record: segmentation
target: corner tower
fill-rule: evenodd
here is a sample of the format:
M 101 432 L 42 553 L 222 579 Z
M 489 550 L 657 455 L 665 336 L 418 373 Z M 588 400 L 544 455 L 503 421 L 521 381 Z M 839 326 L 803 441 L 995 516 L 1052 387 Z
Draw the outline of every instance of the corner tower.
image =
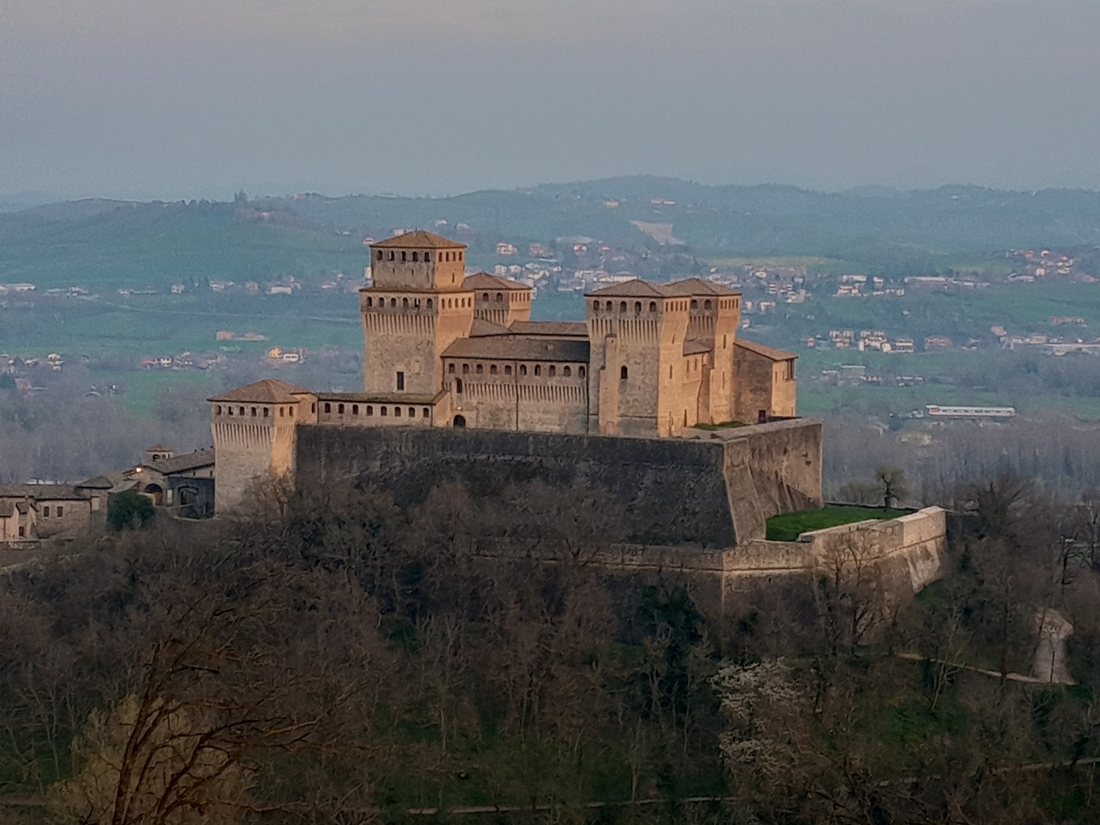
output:
M 474 317 L 474 293 L 465 286 L 465 245 L 428 232 L 417 230 L 371 245 L 371 287 L 360 290 L 360 308 L 364 334 L 364 390 L 368 393 L 399 397 L 403 395 L 429 395 L 441 391 L 443 380 L 441 354 L 455 340 L 469 336 Z

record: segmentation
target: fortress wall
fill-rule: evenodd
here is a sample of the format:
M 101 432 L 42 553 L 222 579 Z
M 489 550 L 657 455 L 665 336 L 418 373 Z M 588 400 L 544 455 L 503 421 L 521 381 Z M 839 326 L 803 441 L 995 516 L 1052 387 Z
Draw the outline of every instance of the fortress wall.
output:
M 669 546 L 691 544 L 713 548 L 731 547 L 735 540 L 726 480 L 723 474 L 724 445 L 664 439 L 641 439 L 450 428 L 435 429 L 299 426 L 297 449 L 298 485 L 355 483 L 385 487 L 402 506 L 422 502 L 433 488 L 450 481 L 466 485 L 474 495 L 491 495 L 507 486 L 541 482 L 566 489 L 585 486 L 609 494 L 620 502 L 631 542 Z

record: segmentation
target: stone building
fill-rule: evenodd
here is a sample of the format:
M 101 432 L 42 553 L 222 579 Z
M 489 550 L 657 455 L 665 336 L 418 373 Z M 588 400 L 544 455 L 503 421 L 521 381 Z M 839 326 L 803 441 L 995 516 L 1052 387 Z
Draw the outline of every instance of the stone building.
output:
M 111 483 L 102 478 L 94 478 L 76 485 L 60 484 L 0 484 L 0 544 L 33 542 L 45 539 L 71 537 L 89 525 L 105 518 L 108 494 Z
M 533 292 L 530 286 L 484 273 L 466 275 L 465 245 L 425 231 L 414 231 L 371 245 L 371 286 L 360 290 L 360 311 L 365 343 L 362 393 L 315 393 L 272 378 L 210 398 L 217 467 L 216 510 L 230 508 L 256 476 L 293 472 L 296 428 L 300 425 L 456 427 L 585 435 L 673 437 L 698 426 L 762 423 L 796 416 L 795 354 L 738 339 L 742 296 L 734 290 L 695 278 L 664 284 L 635 280 L 598 289 L 585 295 L 586 322 L 540 322 L 530 320 Z

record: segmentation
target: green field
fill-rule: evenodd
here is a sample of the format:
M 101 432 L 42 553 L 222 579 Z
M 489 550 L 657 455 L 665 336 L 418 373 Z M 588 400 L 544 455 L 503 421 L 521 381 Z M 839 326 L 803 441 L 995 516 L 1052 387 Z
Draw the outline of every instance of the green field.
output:
M 887 509 L 845 505 L 827 505 L 821 509 L 788 513 L 768 519 L 766 537 L 770 541 L 795 541 L 802 533 L 868 520 L 881 520 L 890 519 L 909 514 L 910 510 Z

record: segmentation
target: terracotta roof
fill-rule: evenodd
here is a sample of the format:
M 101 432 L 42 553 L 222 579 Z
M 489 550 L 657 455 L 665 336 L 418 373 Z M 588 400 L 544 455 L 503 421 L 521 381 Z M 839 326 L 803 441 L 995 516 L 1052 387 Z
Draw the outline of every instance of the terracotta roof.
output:
M 483 271 L 465 277 L 462 288 L 474 290 L 484 289 L 489 290 L 510 290 L 531 291 L 532 287 L 512 280 L 499 277 Z
M 736 338 L 734 343 L 737 346 L 773 361 L 784 361 L 794 359 L 799 356 L 795 353 L 771 347 L 740 338 Z
M 576 337 L 588 339 L 587 325 L 583 322 L 541 321 L 515 321 L 507 330 L 513 334 L 564 337 Z
M 214 465 L 215 461 L 215 451 L 211 448 L 199 450 L 165 459 L 154 461 L 150 466 L 166 475 Z
M 309 394 L 309 391 L 284 381 L 272 378 L 266 378 L 252 384 L 247 385 L 207 399 L 212 402 L 292 403 L 297 401 L 296 394 Z
M 586 293 L 586 297 L 590 296 L 597 297 L 664 297 L 666 294 L 660 286 L 651 283 L 640 279 L 634 279 L 618 284 L 614 284 Z
M 443 353 L 444 358 L 490 359 L 496 360 L 559 361 L 588 363 L 590 349 L 589 342 L 562 338 L 557 339 L 511 335 L 472 339 L 460 339 L 451 344 Z
M 498 335 L 505 335 L 509 334 L 509 329 L 498 324 L 482 319 L 475 318 L 471 327 L 470 337 L 484 337 Z
M 416 248 L 420 249 L 427 248 L 450 248 L 465 249 L 466 245 L 423 230 L 415 230 L 372 244 L 370 248 Z
M 109 489 L 115 486 L 115 482 L 113 482 L 103 474 L 79 483 L 75 485 L 76 488 L 85 489 Z
M 695 277 L 673 282 L 663 285 L 667 294 L 684 295 L 740 295 L 739 291 Z

